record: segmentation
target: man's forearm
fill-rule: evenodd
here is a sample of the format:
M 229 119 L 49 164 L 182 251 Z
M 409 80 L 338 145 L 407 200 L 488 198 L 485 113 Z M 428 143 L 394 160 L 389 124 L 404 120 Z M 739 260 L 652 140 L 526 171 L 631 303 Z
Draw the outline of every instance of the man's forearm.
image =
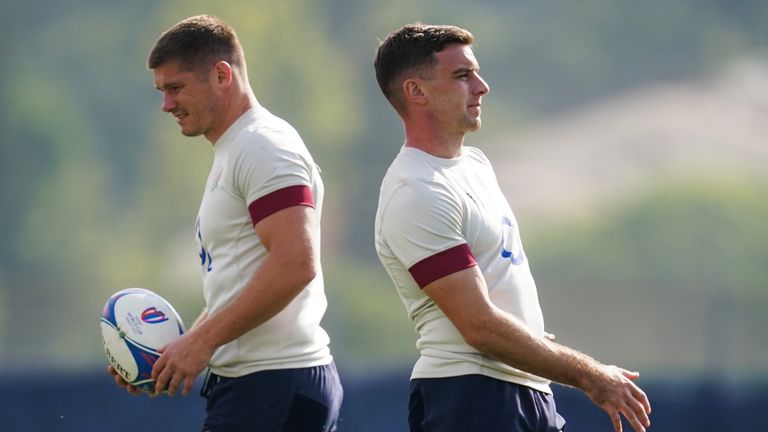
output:
M 537 335 L 515 317 L 502 311 L 496 310 L 487 325 L 486 331 L 478 332 L 483 335 L 476 340 L 469 341 L 474 347 L 494 358 L 520 370 L 563 384 L 579 388 L 584 390 L 593 376 L 600 375 L 601 364 L 585 354 Z

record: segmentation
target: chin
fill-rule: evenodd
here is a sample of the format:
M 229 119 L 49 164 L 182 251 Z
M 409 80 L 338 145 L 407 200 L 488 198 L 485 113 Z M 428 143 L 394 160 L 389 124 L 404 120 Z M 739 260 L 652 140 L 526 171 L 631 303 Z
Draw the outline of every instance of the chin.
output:
M 203 134 L 203 130 L 186 130 L 182 128 L 181 133 L 185 136 L 190 137 L 194 137 L 199 136 Z
M 481 127 L 481 122 L 478 118 L 477 120 L 471 123 L 468 128 L 468 132 L 473 132 L 478 131 Z

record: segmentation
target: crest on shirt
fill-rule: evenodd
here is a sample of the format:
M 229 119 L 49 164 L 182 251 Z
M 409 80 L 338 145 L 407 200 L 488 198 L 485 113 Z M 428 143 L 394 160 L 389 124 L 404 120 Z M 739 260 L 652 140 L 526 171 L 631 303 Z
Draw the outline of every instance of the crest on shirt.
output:
M 209 187 L 210 191 L 213 191 L 217 189 L 220 181 L 223 175 L 224 167 L 220 165 L 219 165 L 214 168 L 214 174 L 211 179 L 211 181 Z

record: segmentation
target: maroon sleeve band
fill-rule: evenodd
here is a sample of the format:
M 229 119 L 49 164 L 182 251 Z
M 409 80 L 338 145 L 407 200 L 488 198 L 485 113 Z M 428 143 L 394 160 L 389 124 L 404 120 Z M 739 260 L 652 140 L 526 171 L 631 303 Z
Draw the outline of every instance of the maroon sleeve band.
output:
M 248 207 L 251 218 L 254 225 L 263 219 L 280 210 L 290 207 L 301 205 L 308 206 L 313 208 L 315 207 L 311 189 L 305 185 L 296 185 L 277 190 L 255 200 Z
M 466 243 L 448 249 L 426 258 L 413 265 L 409 270 L 414 279 L 421 288 L 445 276 L 478 265 L 468 245 Z

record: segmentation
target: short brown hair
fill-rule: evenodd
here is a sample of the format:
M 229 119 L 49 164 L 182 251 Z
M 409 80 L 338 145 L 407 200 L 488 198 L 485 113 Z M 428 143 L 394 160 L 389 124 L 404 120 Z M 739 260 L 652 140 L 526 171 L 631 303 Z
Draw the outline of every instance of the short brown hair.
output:
M 378 49 L 374 64 L 376 76 L 381 91 L 399 113 L 403 108 L 403 101 L 399 87 L 406 74 L 413 72 L 423 74 L 430 71 L 436 60 L 433 54 L 442 51 L 446 45 L 454 43 L 469 45 L 473 43 L 474 37 L 469 31 L 455 26 L 443 25 L 430 25 L 419 23 L 406 25 L 388 35 L 381 43 Z
M 244 70 L 245 66 L 243 51 L 235 32 L 233 28 L 215 16 L 207 15 L 198 15 L 186 19 L 178 23 L 162 34 L 157 40 L 148 57 L 147 64 L 149 69 L 154 69 L 170 61 L 177 61 L 182 69 L 192 71 L 200 71 L 208 68 L 219 61 L 226 61 L 234 67 Z

